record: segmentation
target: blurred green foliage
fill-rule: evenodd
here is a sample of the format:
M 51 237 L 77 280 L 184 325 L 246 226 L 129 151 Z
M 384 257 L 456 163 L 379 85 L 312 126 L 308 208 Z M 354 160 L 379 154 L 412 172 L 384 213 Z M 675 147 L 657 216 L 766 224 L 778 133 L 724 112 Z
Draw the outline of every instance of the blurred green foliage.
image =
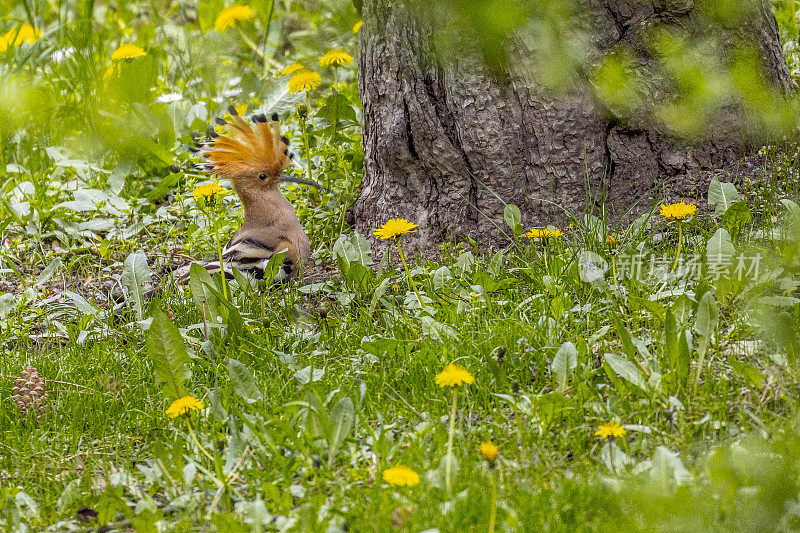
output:
M 226 4 L 221 0 L 201 1 L 196 5 L 171 1 L 107 3 L 103 2 L 53 3 L 42 1 L 17 2 L 5 0 L 0 3 L 0 37 L 27 22 L 43 32 L 36 42 L 7 47 L 0 55 L 0 84 L 2 117 L 0 121 L 0 162 L 8 162 L 10 144 L 28 142 L 37 145 L 63 144 L 96 160 L 108 156 L 137 161 L 147 168 L 174 160 L 144 140 L 145 129 L 154 132 L 149 137 L 173 155 L 178 146 L 162 133 L 169 116 L 168 105 L 156 101 L 162 94 L 178 94 L 181 106 L 202 102 L 212 113 L 217 107 L 240 102 L 257 105 L 274 95 L 286 81 L 277 73 L 289 63 L 306 60 L 314 67 L 317 57 L 333 46 L 351 46 L 355 38 L 351 29 L 359 17 L 349 3 L 277 2 L 271 10 L 266 3 L 253 3 L 257 17 L 223 33 L 213 30 L 214 21 Z M 113 61 L 110 56 L 121 44 L 135 44 L 145 49 L 145 56 Z M 133 132 L 125 132 L 121 125 L 132 125 Z M 186 130 L 176 130 L 172 136 L 183 136 Z M 142 159 L 153 158 L 149 166 Z
M 576 0 L 547 0 L 526 3 L 515 0 L 439 0 L 435 2 L 417 2 L 438 48 L 446 57 L 478 53 L 496 77 L 504 81 L 519 75 L 534 80 L 543 91 L 567 92 L 586 85 L 609 115 L 640 121 L 652 117 L 676 135 L 689 138 L 703 137 L 715 117 L 729 115 L 737 108 L 743 111 L 742 135 L 756 133 L 762 138 L 794 132 L 798 107 L 797 97 L 766 81 L 759 48 L 760 32 L 741 30 L 762 22 L 762 0 L 705 0 L 693 2 L 641 2 L 641 6 L 610 2 L 606 8 L 592 4 L 591 8 Z M 790 1 L 773 2 L 793 74 L 797 74 L 797 3 Z
M 78 177 L 84 187 L 106 186 L 108 173 L 125 188 L 125 195 L 157 201 L 180 194 L 208 176 L 193 169 L 189 147 L 200 138 L 213 117 L 223 115 L 229 104 L 243 105 L 247 112 L 279 113 L 286 133 L 298 155 L 294 172 L 305 176 L 308 164 L 333 192 L 327 195 L 290 186 L 288 192 L 303 220 L 313 218 L 312 239 L 331 240 L 346 228 L 343 205 L 352 204 L 362 165 L 359 124 L 360 106 L 355 85 L 356 68 L 327 69 L 319 66 L 319 57 L 332 48 L 345 48 L 355 55 L 357 36 L 352 27 L 360 18 L 349 1 L 288 1 L 251 4 L 254 15 L 221 32 L 215 29 L 215 21 L 227 4 L 221 0 L 203 0 L 196 4 L 163 0 L 151 2 L 83 2 L 5 1 L 0 2 L 0 136 L 0 183 L 7 194 L 24 179 L 32 179 L 36 190 L 57 200 L 67 200 L 54 182 L 40 181 L 40 177 L 57 171 L 62 183 Z M 307 96 L 287 94 L 284 67 L 299 62 L 322 73 L 324 85 Z M 301 129 L 296 104 L 304 101 L 310 108 L 308 153 L 299 141 Z M 45 221 L 43 230 L 53 231 L 49 207 L 35 202 L 31 217 Z M 6 44 L 7 38 L 27 26 L 39 30 L 38 38 Z M 131 57 L 113 58 L 114 51 L 131 44 L 142 49 Z M 89 165 L 96 170 L 86 175 L 70 170 L 64 160 Z M 154 210 L 157 204 L 142 204 L 141 209 Z M 189 234 L 202 240 L 204 232 Z M 320 157 L 332 150 L 336 157 Z M 52 157 L 56 152 L 63 156 L 64 161 Z

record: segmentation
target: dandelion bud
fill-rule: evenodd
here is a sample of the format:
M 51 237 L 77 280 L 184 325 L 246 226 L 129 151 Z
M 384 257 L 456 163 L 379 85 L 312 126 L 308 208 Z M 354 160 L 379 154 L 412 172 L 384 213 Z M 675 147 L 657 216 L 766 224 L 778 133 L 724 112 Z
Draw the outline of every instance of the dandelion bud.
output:
M 496 460 L 498 454 L 498 450 L 497 446 L 490 441 L 487 441 L 480 444 L 480 452 L 483 459 L 487 461 L 492 467 Z
M 499 364 L 503 364 L 505 356 L 507 350 L 505 346 L 499 345 L 494 349 L 492 353 L 492 359 Z

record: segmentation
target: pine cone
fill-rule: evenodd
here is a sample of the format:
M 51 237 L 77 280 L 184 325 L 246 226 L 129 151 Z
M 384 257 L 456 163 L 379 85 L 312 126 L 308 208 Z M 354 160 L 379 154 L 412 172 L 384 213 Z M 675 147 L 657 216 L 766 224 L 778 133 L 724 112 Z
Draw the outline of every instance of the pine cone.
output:
M 34 366 L 28 366 L 15 381 L 15 385 L 12 389 L 14 400 L 23 418 L 27 417 L 28 413 L 32 411 L 36 413 L 37 419 L 40 418 L 44 410 L 48 395 L 45 389 L 45 380 Z

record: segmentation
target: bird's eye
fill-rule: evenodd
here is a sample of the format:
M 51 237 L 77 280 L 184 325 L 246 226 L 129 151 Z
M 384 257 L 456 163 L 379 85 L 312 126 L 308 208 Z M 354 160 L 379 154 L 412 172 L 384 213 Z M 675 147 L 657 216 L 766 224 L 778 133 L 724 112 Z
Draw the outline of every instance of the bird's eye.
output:
M 259 179 L 263 181 L 266 180 L 268 176 L 264 173 L 261 173 L 258 177 Z

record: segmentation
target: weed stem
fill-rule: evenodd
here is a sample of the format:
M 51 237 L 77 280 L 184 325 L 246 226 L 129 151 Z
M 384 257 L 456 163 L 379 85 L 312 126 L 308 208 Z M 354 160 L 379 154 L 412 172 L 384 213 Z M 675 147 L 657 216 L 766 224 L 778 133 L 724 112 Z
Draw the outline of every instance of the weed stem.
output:
M 455 426 L 455 422 L 457 403 L 457 387 L 452 387 L 452 404 L 449 422 L 447 453 L 445 465 L 445 480 L 446 488 L 449 498 L 452 494 L 451 479 L 451 472 L 453 452 L 453 442 Z
M 197 438 L 190 419 L 187 415 L 186 419 L 190 434 L 194 442 L 205 456 L 214 463 L 216 463 L 214 459 L 206 450 L 201 444 Z
M 400 256 L 406 272 L 410 283 L 416 295 L 421 308 L 424 309 L 425 307 L 420 294 L 411 274 L 408 267 L 402 248 L 400 243 L 400 239 L 395 239 L 398 250 Z
M 490 514 L 488 528 L 488 533 L 494 533 L 495 529 L 496 516 L 497 498 L 497 478 L 494 472 L 494 468 L 490 466 L 491 470 L 490 472 L 491 476 L 491 493 Z

